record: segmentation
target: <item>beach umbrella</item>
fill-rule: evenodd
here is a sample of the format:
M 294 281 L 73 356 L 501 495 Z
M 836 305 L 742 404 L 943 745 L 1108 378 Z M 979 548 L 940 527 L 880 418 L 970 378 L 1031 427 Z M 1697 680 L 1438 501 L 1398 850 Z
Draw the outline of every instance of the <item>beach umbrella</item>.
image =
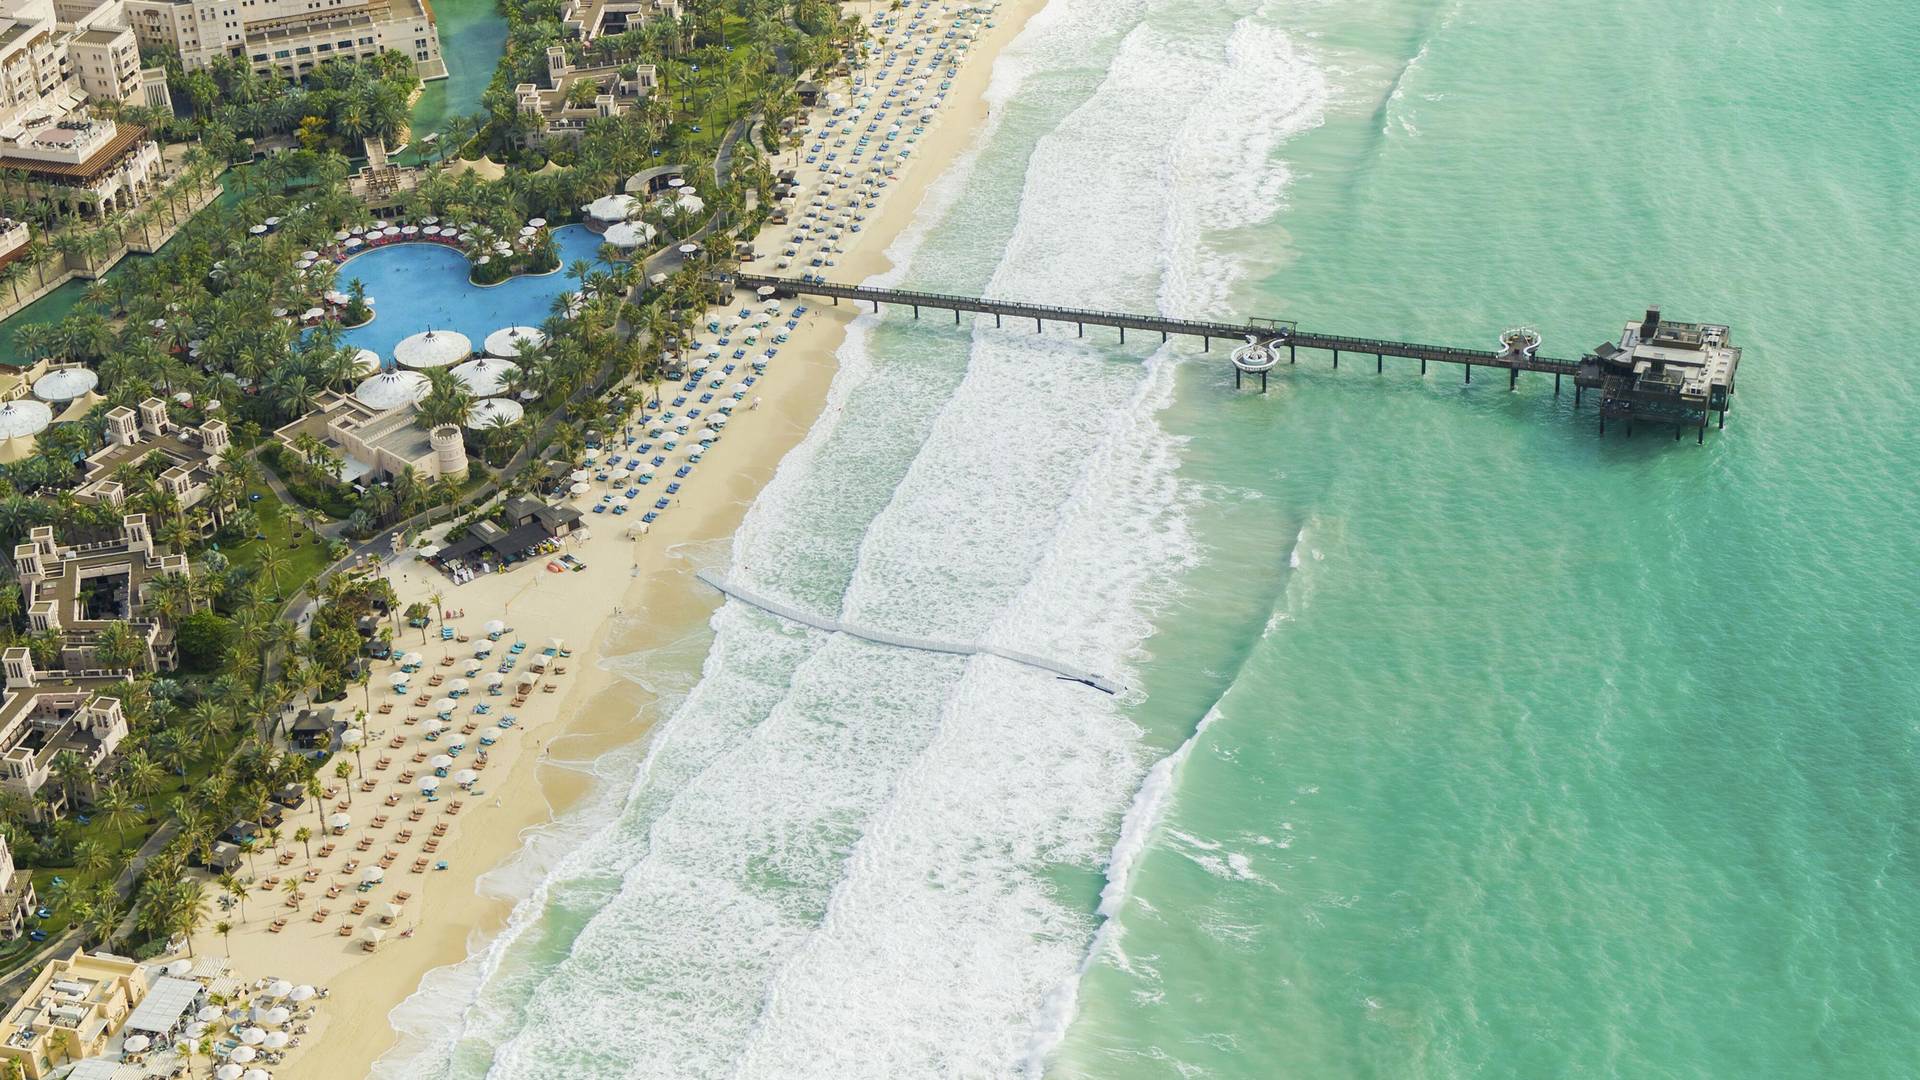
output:
M 351 234 L 351 230 L 337 230 L 333 237 L 337 241 L 344 241 L 348 239 Z
M 390 921 L 397 919 L 405 913 L 403 907 L 395 903 L 390 902 L 383 905 L 379 912 L 380 917 Z
M 205 1035 L 210 1028 L 208 1024 L 201 1022 L 194 1022 L 187 1025 L 183 1031 L 185 1037 L 196 1040 Z
M 477 659 L 469 659 L 465 665 L 465 673 L 469 676 L 473 675 L 478 672 L 483 665 L 481 661 Z
M 763 299 L 772 297 L 777 290 L 771 285 L 758 287 L 756 294 Z
M 447 690 L 451 694 L 467 691 L 470 687 L 466 679 L 457 678 L 450 681 L 447 686 Z
M 378 943 L 385 937 L 385 931 L 377 927 L 367 927 L 363 932 L 362 936 L 367 942 Z
M 228 1055 L 229 1062 L 236 1064 L 244 1064 L 253 1060 L 258 1054 L 252 1046 L 241 1045 L 233 1049 Z
M 241 1080 L 243 1073 L 241 1066 L 229 1063 L 220 1066 L 214 1073 L 215 1080 Z
M 257 1026 L 250 1026 L 241 1030 L 238 1034 L 240 1041 L 247 1045 L 256 1046 L 265 1041 L 266 1034 L 265 1030 Z
M 423 731 L 429 734 L 436 734 L 447 727 L 446 723 L 436 718 L 430 718 L 422 724 Z
M 471 769 L 461 770 L 455 774 L 454 778 L 457 784 L 463 787 L 471 786 L 478 778 L 478 772 Z
M 185 977 L 192 969 L 193 965 L 192 961 L 186 958 L 177 958 L 166 965 L 164 970 L 167 975 L 174 977 Z
M 256 1068 L 250 1068 L 245 1071 L 240 1078 L 240 1080 L 271 1080 L 271 1074 L 264 1069 Z
M 343 811 L 332 815 L 327 819 L 329 828 L 337 830 L 343 830 L 351 825 L 351 816 Z
M 256 1009 L 257 1018 L 263 1022 L 275 1026 L 284 1025 L 290 1018 L 291 1014 L 289 1010 L 283 1007 L 276 1006 L 262 1011 Z
M 151 1043 L 146 1035 L 136 1034 L 128 1037 L 124 1040 L 123 1046 L 125 1051 L 131 1053 L 138 1053 L 147 1049 Z
M 211 1022 L 216 1020 L 222 1015 L 222 1011 L 218 1006 L 208 1005 L 203 1007 L 195 1014 L 198 1021 L 203 1022 Z
M 587 493 L 590 489 L 589 484 L 585 482 L 574 482 L 570 487 L 570 493 L 574 495 L 579 495 Z
M 402 656 L 401 663 L 408 666 L 417 665 L 423 662 L 423 657 L 421 653 L 409 651 Z
M 341 741 L 343 747 L 349 749 L 356 748 L 365 742 L 365 731 L 358 728 L 350 728 L 342 732 Z
M 453 699 L 449 697 L 443 697 L 436 700 L 433 706 L 436 712 L 443 713 L 450 712 L 457 707 L 457 702 Z
M 408 684 L 410 677 L 406 672 L 400 672 L 392 675 L 390 679 L 390 683 L 395 690 L 404 690 Z
M 548 646 L 557 655 L 564 647 L 563 639 L 557 637 L 549 639 Z
M 504 683 L 505 679 L 504 674 L 497 672 L 488 673 L 486 680 L 489 686 L 498 686 Z
M 439 778 L 430 776 L 422 779 L 419 784 L 419 789 L 424 795 L 436 791 L 439 785 Z M 371 869 L 379 869 L 376 867 Z
M 583 482 L 591 479 L 591 473 L 587 470 L 583 469 L 579 469 L 573 471 L 570 475 L 570 479 L 575 482 Z
M 316 992 L 315 988 L 310 985 L 303 984 L 294 987 L 288 996 L 293 1002 L 303 1002 L 314 997 Z
M 430 766 L 436 769 L 441 769 L 446 768 L 452 765 L 454 759 L 447 755 L 434 755 L 429 761 Z
M 363 883 L 375 884 L 384 880 L 384 870 L 377 865 L 367 867 L 362 871 L 360 876 Z
M 276 1031 L 268 1034 L 262 1045 L 268 1050 L 277 1050 L 286 1047 L 290 1041 L 290 1035 L 284 1031 Z

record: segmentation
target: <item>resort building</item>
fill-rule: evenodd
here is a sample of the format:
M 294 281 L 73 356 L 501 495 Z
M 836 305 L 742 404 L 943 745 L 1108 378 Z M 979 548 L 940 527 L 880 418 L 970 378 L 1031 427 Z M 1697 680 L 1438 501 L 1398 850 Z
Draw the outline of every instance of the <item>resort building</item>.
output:
M 434 553 L 431 560 L 450 572 L 464 568 L 510 565 L 558 544 L 578 529 L 582 514 L 571 506 L 553 506 L 524 498 L 507 499 L 494 517 L 470 524 L 459 539 L 454 539 Z
M 129 21 L 143 46 L 176 49 L 188 70 L 204 67 L 220 56 L 247 57 L 256 71 L 296 80 L 326 60 L 362 60 L 390 50 L 411 57 L 423 81 L 447 77 L 434 15 L 428 0 L 124 0 Z
M 158 148 L 140 127 L 93 116 L 85 108 L 88 99 L 130 105 L 166 103 L 164 71 L 140 69 L 138 40 L 124 20 L 122 0 L 0 0 L 0 169 L 14 170 L 27 185 L 78 214 L 96 216 L 140 204 L 157 185 L 161 163 Z
M 169 670 L 178 664 L 171 620 L 150 611 L 149 594 L 157 578 L 190 573 L 186 555 L 165 553 L 154 543 L 144 514 L 126 515 L 119 539 L 73 546 L 59 545 L 50 526 L 37 526 L 29 531 L 29 541 L 14 548 L 15 571 L 31 630 L 56 633 L 62 636 L 61 670 L 70 676 L 118 678 L 135 669 Z M 102 632 L 111 624 L 125 623 L 138 635 L 145 648 L 132 665 L 104 666 L 97 658 Z M 25 674 L 27 684 L 33 683 L 30 667 Z M 12 683 L 16 674 L 9 668 L 7 682 Z
M 0 937 L 10 940 L 18 938 L 26 930 L 28 918 L 38 904 L 30 872 L 17 869 L 10 848 L 4 836 L 0 834 L 0 890 L 0 927 Z
M 353 396 L 330 392 L 321 398 L 313 411 L 275 431 L 275 435 L 289 451 L 300 454 L 303 437 L 310 437 L 342 459 L 341 480 L 351 483 L 366 478 L 390 478 L 411 469 L 419 479 L 464 478 L 469 466 L 460 430 L 450 426 L 424 431 L 414 421 L 415 381 L 422 392 L 426 381 L 415 372 L 389 372 L 371 379 Z
M 558 45 L 547 48 L 548 87 L 543 89 L 532 83 L 519 83 L 515 88 L 517 107 L 523 121 L 517 138 L 525 145 L 538 148 L 555 138 L 578 139 L 594 120 L 619 116 L 651 94 L 658 81 L 654 65 L 598 65 L 578 68 L 569 62 L 566 48 Z
M 148 996 L 148 981 L 143 967 L 135 961 L 105 953 L 90 954 L 77 948 L 71 956 L 49 962 L 0 1022 L 0 1069 L 17 1062 L 27 1080 L 41 1080 L 68 1063 L 102 1055 L 111 1039 L 122 1031 L 134 1009 Z
M 210 419 L 193 428 L 173 423 L 167 403 L 157 397 L 140 401 L 137 411 L 121 405 L 106 412 L 106 445 L 86 459 L 84 476 L 74 495 L 80 501 L 122 505 L 127 494 L 122 477 L 128 467 L 156 470 L 156 482 L 175 499 L 182 510 L 193 507 L 208 497 L 210 479 L 222 469 L 231 440 L 224 420 Z M 229 506 L 213 506 L 212 519 L 217 522 Z
M 560 20 L 572 33 L 583 41 L 590 42 L 606 34 L 616 34 L 639 28 L 644 23 L 661 19 L 676 21 L 682 16 L 682 6 L 675 0 L 568 0 Z
M 28 225 L 24 222 L 9 218 L 0 217 L 0 267 L 7 265 L 26 253 L 31 237 Z

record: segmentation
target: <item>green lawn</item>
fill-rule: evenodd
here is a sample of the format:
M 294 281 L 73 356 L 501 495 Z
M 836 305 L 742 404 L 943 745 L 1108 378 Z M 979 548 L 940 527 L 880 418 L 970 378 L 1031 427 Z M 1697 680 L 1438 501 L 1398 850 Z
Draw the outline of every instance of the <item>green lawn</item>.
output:
M 257 516 L 260 532 L 267 538 L 263 541 L 256 539 L 223 547 L 222 552 L 234 566 L 252 566 L 259 562 L 264 551 L 272 549 L 283 553 L 288 567 L 275 587 L 276 595 L 290 596 L 320 573 L 332 560 L 327 556 L 327 539 L 308 529 L 263 483 L 248 487 L 248 497 L 259 495 L 258 500 L 246 503 Z

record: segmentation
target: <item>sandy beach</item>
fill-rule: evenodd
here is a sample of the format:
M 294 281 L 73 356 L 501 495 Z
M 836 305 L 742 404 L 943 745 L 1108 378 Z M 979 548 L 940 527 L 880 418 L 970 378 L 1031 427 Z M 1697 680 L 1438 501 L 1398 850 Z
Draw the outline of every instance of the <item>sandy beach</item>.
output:
M 297 908 L 280 891 L 250 890 L 244 925 L 235 911 L 220 915 L 236 924 L 225 943 L 210 928 L 195 939 L 196 950 L 229 953 L 237 973 L 327 986 L 331 994 L 300 1046 L 274 1074 L 292 1080 L 362 1076 L 397 1039 L 386 1016 L 434 968 L 459 962 L 501 927 L 512 906 L 476 892 L 475 879 L 519 851 L 527 834 L 575 805 L 593 780 L 573 763 L 645 737 L 646 690 L 610 671 L 606 661 L 701 633 L 719 597 L 692 578 L 688 548 L 727 539 L 784 457 L 820 415 L 834 374 L 834 356 L 857 309 L 802 302 L 809 311 L 666 514 L 644 535 L 628 538 L 633 519 L 586 514 L 587 537 L 567 544 L 585 571 L 548 574 L 539 560 L 459 585 L 426 564 L 403 555 L 384 571 L 405 604 L 440 593 L 460 640 L 442 641 L 438 626 L 402 632 L 394 644 L 424 657 L 412 686 L 402 695 L 388 685 L 398 663 L 376 664 L 365 748 L 340 759 L 365 762 L 366 775 L 334 781 L 331 763 L 321 773 L 335 789 L 322 812 L 352 817 L 342 835 L 314 839 L 311 859 L 302 845 L 283 839 L 284 863 L 262 852 L 259 876 L 314 876 Z M 1045 0 L 1004 3 L 965 57 L 945 103 L 859 234 L 850 234 L 828 279 L 857 282 L 890 268 L 884 251 L 920 208 L 927 188 L 972 141 L 987 111 L 983 96 L 994 58 Z M 508 705 L 517 670 L 500 697 L 489 696 L 483 679 L 516 640 L 534 657 L 556 637 L 572 655 L 556 660 L 563 669 L 517 707 Z M 452 728 L 433 742 L 423 735 L 434 708 L 414 705 L 422 694 L 435 698 L 460 677 L 493 618 L 510 626 L 452 714 Z M 488 756 L 472 793 L 458 791 L 452 778 L 431 803 L 417 789 L 432 759 L 469 724 L 494 745 L 468 748 L 451 770 L 472 769 L 479 748 Z M 748 269 L 776 273 L 773 260 L 793 226 L 769 226 L 755 242 L 761 258 Z M 359 874 L 392 851 L 384 881 L 362 890 Z M 284 830 L 319 824 L 310 804 L 289 815 Z M 408 893 L 391 925 L 382 926 L 378 914 Z M 387 932 L 371 952 L 364 945 L 368 926 Z M 800 176 L 810 194 L 819 174 L 803 167 Z M 599 484 L 578 503 L 584 511 L 605 489 Z M 422 851 L 437 826 L 445 826 L 433 852 Z M 350 709 L 365 705 L 357 688 L 343 704 Z M 793 167 L 785 152 L 771 161 L 776 168 Z M 496 725 L 506 712 L 516 717 L 509 730 Z M 369 900 L 366 913 L 350 912 L 358 899 Z

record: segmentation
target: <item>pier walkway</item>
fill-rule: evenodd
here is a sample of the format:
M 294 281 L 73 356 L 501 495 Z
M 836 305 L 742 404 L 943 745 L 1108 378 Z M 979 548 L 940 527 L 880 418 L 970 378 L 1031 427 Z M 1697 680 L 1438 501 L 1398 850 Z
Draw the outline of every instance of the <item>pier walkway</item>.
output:
M 1125 687 L 1108 679 L 1045 658 L 983 644 L 961 644 L 852 626 L 837 620 L 803 611 L 781 602 L 764 597 L 727 581 L 711 571 L 703 570 L 696 573 L 698 579 L 725 595 L 789 621 L 831 633 L 840 633 L 882 645 L 962 656 L 984 654 L 995 656 L 1052 673 L 1063 679 L 1083 684 L 1111 695 L 1122 693 Z
M 1288 347 L 1290 363 L 1299 347 L 1332 352 L 1336 368 L 1341 353 L 1374 355 L 1378 367 L 1387 356 L 1421 361 L 1423 372 L 1427 362 L 1460 364 L 1466 368 L 1469 382 L 1473 366 L 1497 368 L 1516 375 L 1523 371 L 1568 376 L 1578 374 L 1579 362 L 1534 356 L 1530 352 L 1481 350 L 1301 331 L 1293 321 L 1262 319 L 1241 323 L 1181 319 L 873 287 L 740 273 L 733 278 L 737 287 L 753 291 L 770 288 L 774 297 L 812 296 L 871 303 L 876 313 L 882 304 L 910 307 L 917 317 L 922 308 L 953 312 L 957 324 L 962 313 L 993 315 L 997 327 L 1006 318 L 1033 320 L 1037 332 L 1047 322 L 1071 324 L 1083 333 L 1086 325 L 1116 328 L 1123 342 L 1128 330 L 1158 333 L 1163 340 L 1172 336 L 1199 337 L 1205 349 L 1216 339 L 1240 344 L 1252 338 Z

